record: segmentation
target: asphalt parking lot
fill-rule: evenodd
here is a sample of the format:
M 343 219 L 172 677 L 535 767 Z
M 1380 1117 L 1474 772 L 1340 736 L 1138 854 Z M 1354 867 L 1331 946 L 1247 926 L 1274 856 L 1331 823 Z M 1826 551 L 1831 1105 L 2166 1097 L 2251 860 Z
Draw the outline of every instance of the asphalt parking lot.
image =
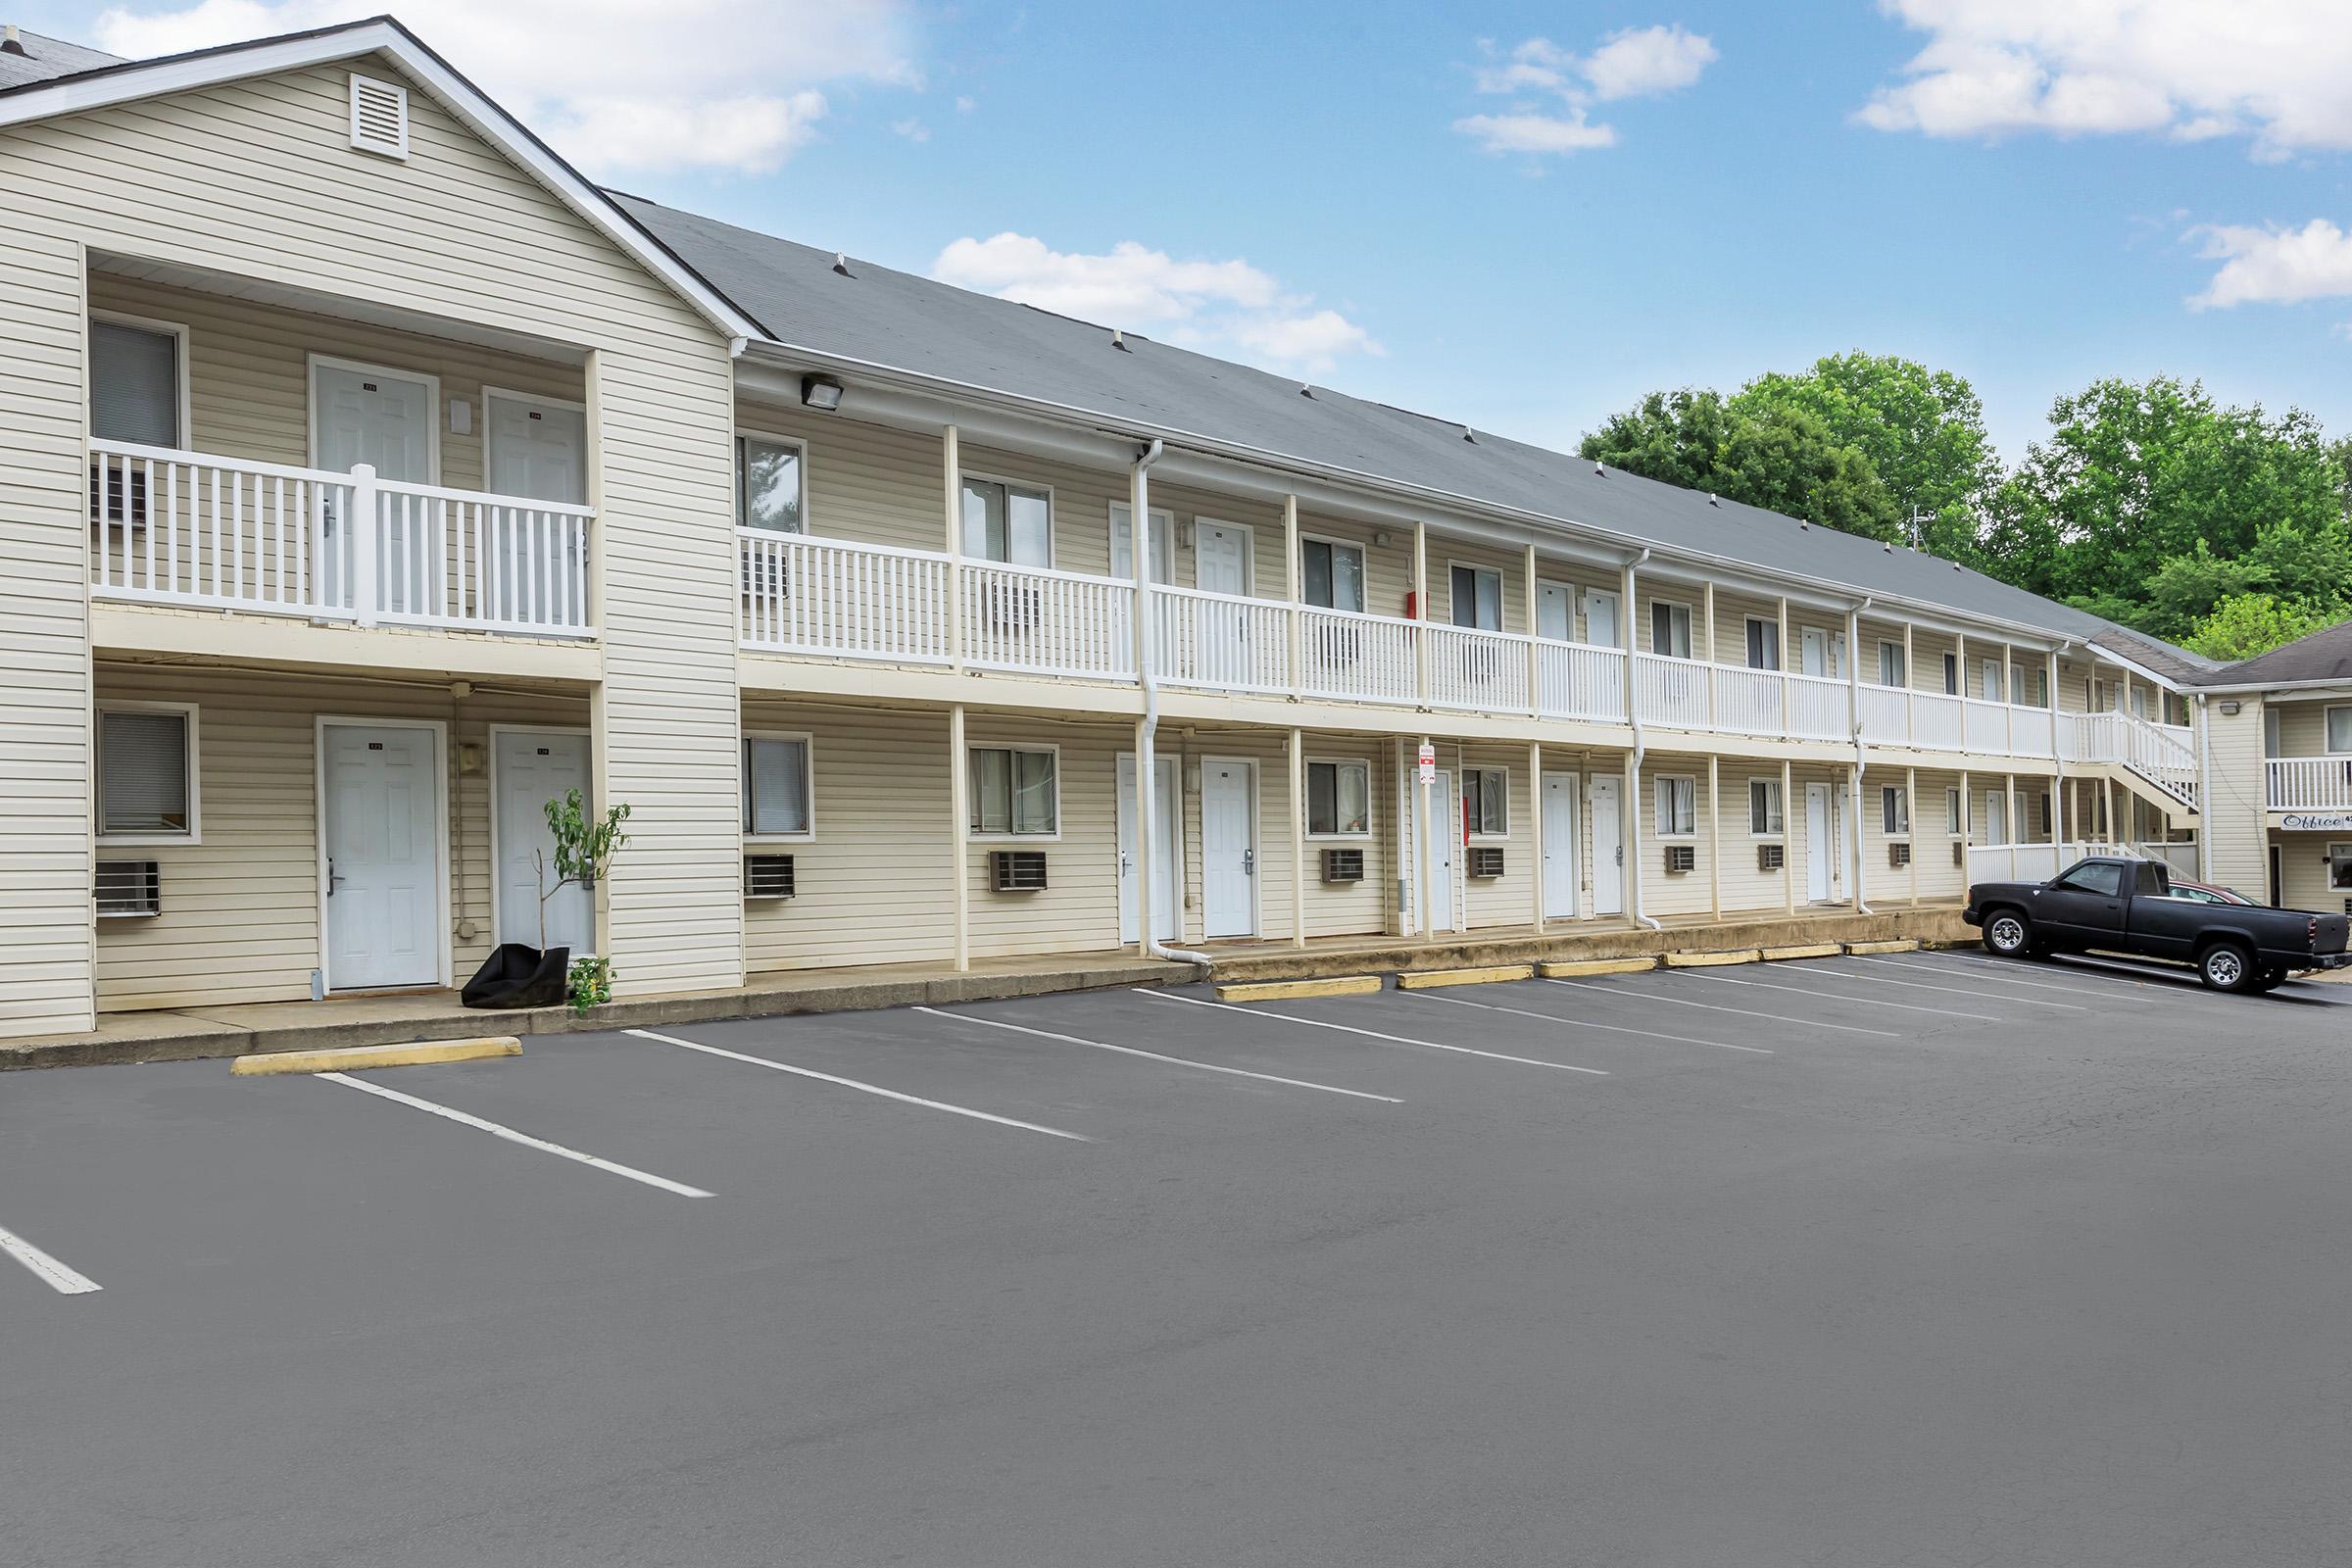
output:
M 827 1566 L 1628 1564 L 1701 1567 L 2352 1563 L 2345 1193 L 2352 1188 L 2352 987 L 2304 982 L 2250 1000 L 2115 966 L 1921 954 L 1225 1007 L 1195 987 L 531 1041 L 522 1058 L 319 1077 L 233 1079 L 218 1060 L 0 1076 L 0 1564 Z

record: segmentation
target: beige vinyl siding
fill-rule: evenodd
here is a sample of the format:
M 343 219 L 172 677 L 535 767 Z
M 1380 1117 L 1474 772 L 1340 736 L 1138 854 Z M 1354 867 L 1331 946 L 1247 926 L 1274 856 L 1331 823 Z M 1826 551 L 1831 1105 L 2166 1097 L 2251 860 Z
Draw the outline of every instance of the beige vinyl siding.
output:
M 2198 819 L 2199 834 L 2207 843 L 2209 879 L 2236 888 L 2256 899 L 2268 897 L 2268 773 L 2264 752 L 2264 699 L 2241 697 L 2238 714 L 2226 714 L 2219 700 L 2206 699 L 2202 719 L 2207 756 L 2204 808 Z
M 2280 712 L 2280 734 L 2281 756 L 2288 758 L 2313 758 L 2330 755 L 2327 742 L 2326 711 L 2329 707 L 2352 707 L 2352 698 L 2341 697 L 2328 700 L 2276 700 L 2272 703 Z
M 2269 836 L 2279 848 L 2280 903 L 2282 907 L 2320 912 L 2347 912 L 2347 892 L 2330 886 L 2328 857 L 2330 844 L 2352 843 L 2352 833 L 2278 833 Z M 2260 900 L 2268 898 L 2267 868 L 2263 875 L 2230 883 L 2247 896 Z
M 1119 946 L 1114 757 L 1132 745 L 1129 727 L 974 713 L 967 717 L 967 742 L 972 748 L 1058 746 L 1058 839 L 972 837 L 969 848 L 970 952 L 974 957 L 1103 950 Z M 1049 888 L 1039 892 L 999 894 L 990 890 L 988 856 L 993 850 L 1041 849 L 1048 857 Z
M 1458 565 L 1473 569 L 1496 572 L 1500 580 L 1501 631 L 1514 634 L 1527 633 L 1526 578 L 1523 554 L 1473 543 L 1433 536 L 1429 541 L 1432 589 L 1430 618 L 1441 624 L 1453 624 L 1452 567 Z
M 622 992 L 734 983 L 741 976 L 731 514 L 726 438 L 733 398 L 725 341 L 668 288 L 420 91 L 411 91 L 411 158 L 399 163 L 355 152 L 347 134 L 349 64 L 313 68 L 60 118 L 0 132 L 0 173 L 10 193 L 12 235 L 140 258 L 154 258 L 576 346 L 592 354 L 589 398 L 607 678 L 597 703 L 599 793 L 633 805 L 633 851 L 600 892 Z
M 157 859 L 161 870 L 162 914 L 98 920 L 98 998 L 105 1008 L 141 1008 L 306 1000 L 319 954 L 317 731 L 318 717 L 426 721 L 446 724 L 448 740 L 439 760 L 448 814 L 451 975 L 461 984 L 494 945 L 492 886 L 495 868 L 488 757 L 491 725 L 510 722 L 585 728 L 585 699 L 480 693 L 458 701 L 445 688 L 251 671 L 181 669 L 108 663 L 97 669 L 97 700 L 196 705 L 199 754 L 200 843 L 97 847 L 101 858 Z
M 1792 786 L 1798 802 L 1793 809 L 1784 801 L 1782 833 L 1755 836 L 1751 831 L 1749 780 L 1753 778 L 1779 783 L 1779 763 L 1725 759 L 1720 768 L 1723 820 L 1723 907 L 1728 911 L 1771 911 L 1785 908 L 1789 879 L 1796 879 L 1797 904 L 1803 902 L 1802 863 L 1796 847 L 1802 789 Z M 1757 846 L 1775 843 L 1785 846 L 1784 868 L 1778 872 L 1760 870 Z
M 83 278 L 80 251 L 71 235 L 17 220 L 13 160 L 0 137 L 0 187 L 11 190 L 12 212 L 0 229 L 0 546 L 8 564 L 0 581 L 0 890 L 10 913 L 0 932 L 0 1037 L 87 1029 L 94 1021 L 89 780 L 91 681 L 85 590 L 89 525 L 84 467 Z
M 1713 648 L 1715 662 L 1745 667 L 1747 661 L 1747 621 L 1752 618 L 1777 626 L 1777 601 L 1719 589 L 1716 596 Z M 1788 665 L 1789 652 L 1786 648 L 1782 652 L 1783 664 Z M 1694 631 L 1694 646 L 1698 634 Z
M 1305 843 L 1305 912 L 1308 937 L 1377 934 L 1387 931 L 1399 866 L 1395 813 L 1396 793 L 1394 742 L 1388 738 L 1306 735 L 1302 741 L 1306 760 L 1364 761 L 1368 767 L 1368 838 L 1308 838 Z M 1364 852 L 1364 878 L 1358 883 L 1326 884 L 1321 880 L 1323 851 L 1330 847 L 1356 848 Z M 1287 752 L 1278 760 L 1279 775 L 1287 780 Z M 1286 898 L 1285 930 L 1289 927 Z
M 954 913 L 949 897 L 952 833 L 947 715 L 937 710 L 859 710 L 755 700 L 744 705 L 745 730 L 807 733 L 811 747 L 812 836 L 807 841 L 746 841 L 744 853 L 793 855 L 798 893 L 790 900 L 746 903 L 746 942 L 749 966 L 754 971 L 949 959 L 954 952 Z M 989 896 L 975 886 L 974 902 Z
M 1361 546 L 1365 553 L 1365 612 L 1379 615 L 1403 618 L 1413 568 L 1412 529 L 1402 525 L 1380 527 L 1300 510 L 1299 530 L 1302 537 L 1319 537 Z M 1433 537 L 1429 548 L 1432 575 L 1440 574 L 1445 548 Z M 1385 535 L 1389 542 L 1386 546 L 1374 543 L 1375 535 Z
M 1706 760 L 1703 756 L 1654 755 L 1644 760 L 1637 804 L 1642 833 L 1639 869 L 1642 912 L 1655 917 L 1708 913 L 1711 907 L 1711 818 L 1708 797 Z M 1658 811 L 1658 779 L 1665 777 L 1692 779 L 1693 834 L 1669 838 L 1663 833 Z M 1694 867 L 1690 872 L 1669 874 L 1665 869 L 1667 844 L 1690 844 L 1694 852 Z
M 1532 792 L 1525 746 L 1440 743 L 1440 764 L 1454 771 L 1458 803 L 1461 771 L 1473 767 L 1502 769 L 1508 790 L 1507 833 L 1500 837 L 1476 834 L 1456 857 L 1466 927 L 1528 927 L 1533 924 L 1536 864 L 1533 854 L 1534 811 L 1538 809 Z M 1500 878 L 1477 878 L 1468 876 L 1467 848 L 1494 847 L 1503 850 L 1505 872 Z

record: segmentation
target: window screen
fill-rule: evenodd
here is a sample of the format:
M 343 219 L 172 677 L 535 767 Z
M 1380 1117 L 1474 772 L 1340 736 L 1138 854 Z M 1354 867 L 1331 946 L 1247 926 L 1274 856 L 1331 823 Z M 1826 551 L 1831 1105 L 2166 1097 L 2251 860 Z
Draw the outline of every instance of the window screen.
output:
M 1331 610 L 1360 612 L 1365 609 L 1363 552 L 1359 547 L 1310 539 L 1301 542 L 1304 600 L 1308 605 Z
M 1307 769 L 1308 833 L 1331 836 L 1359 835 L 1368 832 L 1368 765 L 1361 762 L 1309 761 Z
M 92 433 L 100 439 L 176 449 L 182 445 L 179 427 L 179 342 L 176 335 L 101 320 L 91 322 L 90 414 Z
M 1461 774 L 1465 820 L 1471 832 L 1489 836 L 1507 835 L 1508 787 L 1506 770 L 1497 768 L 1470 768 Z
M 1051 502 L 1047 492 L 1000 482 L 966 479 L 962 493 L 963 551 L 967 556 L 1015 565 L 1045 567 L 1051 565 Z
M 1501 630 L 1501 581 L 1498 572 L 1458 565 L 1450 567 L 1449 580 L 1452 623 L 1458 627 L 1494 631 Z
M 792 533 L 804 532 L 804 461 L 799 447 L 748 435 L 737 439 L 738 522 L 741 526 Z
M 189 751 L 190 715 L 181 711 L 113 709 L 99 712 L 99 788 L 102 835 L 188 835 L 193 827 Z
M 1779 836 L 1784 830 L 1783 802 L 1779 781 L 1757 779 L 1749 781 L 1751 836 Z
M 807 741 L 754 737 L 744 740 L 744 832 L 750 836 L 796 835 L 810 832 L 809 795 L 808 785 L 808 747 Z
M 1654 784 L 1656 818 L 1656 831 L 1661 837 L 1693 835 L 1695 830 L 1694 808 L 1695 780 L 1689 777 L 1658 777 Z
M 983 748 L 970 752 L 971 773 L 970 830 L 979 833 L 1038 836 L 1055 833 L 1057 820 L 1056 757 L 1053 752 Z
M 1778 669 L 1781 664 L 1779 642 L 1779 627 L 1777 622 L 1749 619 L 1746 623 L 1746 658 L 1748 667 L 1756 669 Z

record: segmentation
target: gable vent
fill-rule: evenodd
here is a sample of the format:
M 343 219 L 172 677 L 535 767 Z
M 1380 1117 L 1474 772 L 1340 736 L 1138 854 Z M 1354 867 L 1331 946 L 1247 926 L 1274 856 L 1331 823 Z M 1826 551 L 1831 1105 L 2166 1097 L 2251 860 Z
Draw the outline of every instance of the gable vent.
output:
M 409 99 L 406 87 L 354 74 L 350 79 L 350 139 L 354 148 L 405 161 L 409 154 Z

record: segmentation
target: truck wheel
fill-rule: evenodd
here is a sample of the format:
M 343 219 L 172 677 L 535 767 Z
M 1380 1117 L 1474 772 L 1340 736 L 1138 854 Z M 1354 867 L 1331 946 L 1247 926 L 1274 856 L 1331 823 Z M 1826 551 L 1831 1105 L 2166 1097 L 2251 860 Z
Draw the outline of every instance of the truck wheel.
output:
M 1983 941 L 1988 952 L 2003 957 L 2025 957 L 2033 956 L 2030 927 L 2023 914 L 2007 909 L 1994 911 L 1984 924 Z
M 2214 990 L 2233 993 L 2248 992 L 2257 986 L 2259 974 L 2250 954 L 2241 946 L 2233 942 L 2224 942 L 2207 949 L 2198 958 L 2198 971 L 2204 984 Z

